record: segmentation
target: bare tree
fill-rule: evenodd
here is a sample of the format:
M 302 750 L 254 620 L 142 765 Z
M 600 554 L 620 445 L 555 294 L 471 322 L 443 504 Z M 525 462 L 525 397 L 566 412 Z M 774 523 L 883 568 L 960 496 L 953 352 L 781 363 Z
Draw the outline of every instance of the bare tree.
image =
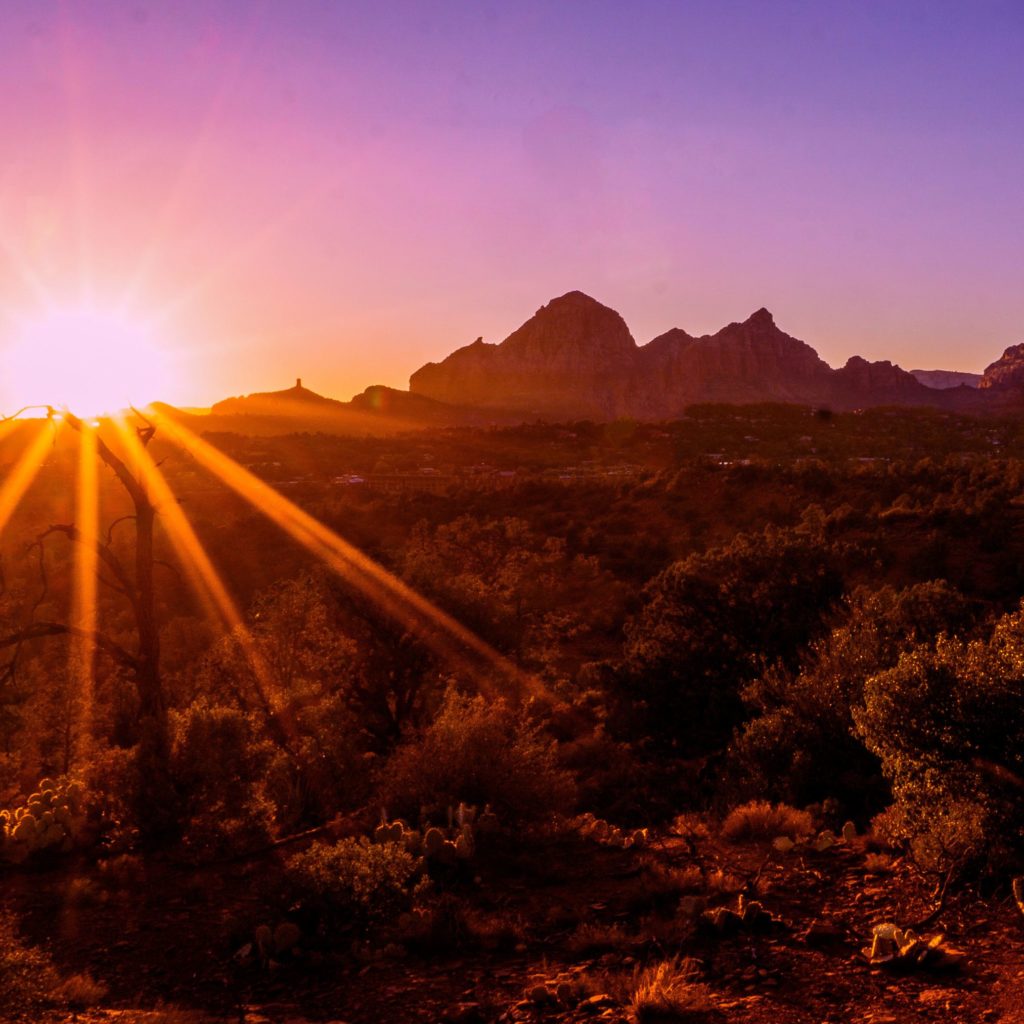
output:
M 141 471 L 134 472 L 98 435 L 95 440 L 97 457 L 112 471 L 131 500 L 133 513 L 112 522 L 105 537 L 86 537 L 75 524 L 51 526 L 37 537 L 33 547 L 38 546 L 42 567 L 43 545 L 50 536 L 63 535 L 72 543 L 94 547 L 97 558 L 98 578 L 124 596 L 132 609 L 137 639 L 134 652 L 98 629 L 84 629 L 67 622 L 30 620 L 25 626 L 0 638 L 0 649 L 13 650 L 12 656 L 0 670 L 0 679 L 14 676 L 22 648 L 27 642 L 52 637 L 75 637 L 90 643 L 124 669 L 134 683 L 139 703 L 137 822 L 145 840 L 153 841 L 175 832 L 178 823 L 177 804 L 169 770 L 170 751 L 167 706 L 160 664 L 160 636 L 155 607 L 154 569 L 157 563 L 154 552 L 155 509 Z M 134 571 L 127 570 L 113 548 L 114 527 L 127 520 L 135 523 Z M 143 419 L 144 426 L 136 428 L 140 443 L 146 449 L 156 429 Z M 75 415 L 64 411 L 63 420 L 79 434 L 89 428 Z M 53 409 L 47 409 L 51 419 L 56 415 Z

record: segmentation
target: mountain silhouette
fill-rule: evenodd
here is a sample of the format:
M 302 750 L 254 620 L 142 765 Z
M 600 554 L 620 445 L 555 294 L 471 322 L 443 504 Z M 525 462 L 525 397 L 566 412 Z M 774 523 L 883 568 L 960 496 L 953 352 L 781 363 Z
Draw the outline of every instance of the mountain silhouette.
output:
M 679 417 L 689 405 L 702 402 L 746 403 L 768 401 L 791 402 L 847 409 L 887 404 L 977 408 L 977 392 L 970 388 L 939 390 L 922 384 L 914 375 L 886 361 L 871 363 L 855 355 L 840 369 L 832 369 L 810 345 L 780 330 L 769 310 L 761 308 L 742 321 L 729 324 L 715 334 L 695 337 L 676 327 L 639 347 L 619 314 L 577 290 L 551 301 L 497 346 L 479 340 L 456 351 L 439 363 L 428 363 L 410 376 L 410 392 L 445 402 L 459 401 L 477 407 L 519 411 L 522 415 L 564 419 L 629 417 L 653 419 Z
M 413 372 L 408 392 L 375 384 L 347 402 L 325 397 L 303 386 L 301 379 L 288 389 L 225 399 L 212 407 L 205 429 L 235 429 L 253 433 L 311 430 L 351 433 L 382 433 L 427 427 L 503 425 L 538 419 L 553 421 L 584 419 L 604 421 L 625 417 L 646 420 L 678 418 L 693 404 L 779 402 L 847 410 L 880 406 L 933 407 L 968 413 L 1024 410 L 1024 345 L 1013 346 L 982 375 L 940 370 L 905 370 L 888 361 L 869 361 L 854 355 L 840 368 L 830 367 L 809 344 L 784 332 L 766 307 L 709 335 L 695 337 L 677 326 L 639 346 L 620 314 L 579 290 L 552 299 L 499 344 L 486 343 L 480 338 Z

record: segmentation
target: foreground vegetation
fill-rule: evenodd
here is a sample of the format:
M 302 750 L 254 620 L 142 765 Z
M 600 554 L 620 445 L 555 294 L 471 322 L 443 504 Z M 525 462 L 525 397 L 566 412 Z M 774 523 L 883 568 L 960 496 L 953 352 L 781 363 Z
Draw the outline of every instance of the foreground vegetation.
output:
M 1024 551 L 1018 526 L 1024 507 L 1024 437 L 1018 424 L 911 411 L 834 415 L 787 407 L 705 407 L 679 423 L 545 426 L 376 439 L 215 437 L 215 442 L 477 634 L 501 655 L 511 674 L 445 653 L 311 558 L 159 436 L 152 445 L 171 485 L 245 615 L 247 630 L 217 630 L 172 568 L 158 584 L 170 786 L 158 816 L 144 813 L 153 791 L 138 771 L 138 700 L 124 669 L 100 657 L 88 693 L 64 640 L 19 645 L 0 682 L 0 988 L 20 993 L 3 1011 L 16 1020 L 131 1005 L 136 1011 L 227 1016 L 276 1001 L 314 1019 L 454 1018 L 767 1019 L 827 1019 L 829 985 L 841 988 L 844 1013 L 864 1000 L 988 1019 L 977 974 L 1017 957 L 1011 880 L 1024 872 Z M 75 447 L 57 443 L 32 493 L 3 536 L 5 635 L 32 616 L 58 618 L 71 606 L 73 560 L 56 546 L 24 555 L 41 522 L 67 522 Z M 128 645 L 133 627 L 119 594 L 106 587 L 98 610 L 102 628 Z M 375 980 L 378 967 L 402 961 L 420 981 L 402 996 Z M 168 945 L 180 959 L 129 983 L 117 964 L 152 967 Z M 113 521 L 125 510 L 115 481 L 107 481 L 102 510 Z M 479 985 L 449 983 L 452 961 L 480 974 Z M 131 529 L 111 532 L 111 551 L 130 551 Z M 978 967 L 980 926 L 992 966 Z M 57 913 L 66 924 L 58 936 L 44 926 Z M 809 970 L 805 992 L 787 977 Z M 166 537 L 158 561 L 176 562 Z

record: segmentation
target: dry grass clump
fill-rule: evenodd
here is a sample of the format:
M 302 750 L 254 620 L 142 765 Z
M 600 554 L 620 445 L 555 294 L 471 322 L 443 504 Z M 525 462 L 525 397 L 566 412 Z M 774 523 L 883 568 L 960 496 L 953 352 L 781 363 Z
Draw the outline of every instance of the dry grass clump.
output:
M 60 983 L 59 977 L 49 957 L 42 951 L 25 943 L 20 937 L 15 921 L 10 917 L 0 915 L 0 1015 L 9 1013 L 12 1020 L 31 1020 L 43 1007 L 52 1007 L 61 1001 L 56 991 Z
M 743 879 L 738 876 L 723 869 L 719 868 L 706 875 L 706 885 L 709 892 L 731 895 L 740 892 L 744 887 L 745 883 Z
M 75 1011 L 88 1009 L 99 1004 L 107 994 L 107 987 L 101 982 L 96 981 L 87 973 L 77 973 L 67 978 L 58 985 L 54 992 L 54 996 L 58 1002 L 65 1004 Z
M 722 835 L 727 841 L 736 843 L 754 840 L 769 840 L 783 835 L 795 840 L 813 832 L 813 819 L 809 813 L 784 804 L 772 804 L 767 801 L 752 801 L 733 809 L 724 820 L 722 827 Z
M 87 973 L 74 974 L 63 980 L 48 955 L 43 951 L 26 943 L 20 936 L 14 919 L 0 914 L 0 1019 L 16 1021 L 42 1019 L 45 1010 L 64 1008 L 70 1009 L 73 1015 L 97 1005 L 107 994 L 106 986 L 95 980 Z
M 894 868 L 893 858 L 889 854 L 872 852 L 866 855 L 864 866 L 866 873 L 871 874 L 888 874 L 893 872 Z
M 466 908 L 463 913 L 465 927 L 469 937 L 476 945 L 485 950 L 512 949 L 526 940 L 526 927 L 521 917 L 507 912 L 498 912 L 488 913 L 470 908 Z
M 584 922 L 566 939 L 566 949 L 574 955 L 581 956 L 601 952 L 616 951 L 632 944 L 632 940 L 624 928 L 618 924 L 606 924 L 590 922 Z
M 101 877 L 105 885 L 112 889 L 117 888 L 130 889 L 140 886 L 145 882 L 145 865 L 139 856 L 125 853 L 100 862 Z
M 715 1010 L 710 991 L 707 986 L 697 981 L 698 971 L 694 962 L 684 959 L 674 958 L 644 968 L 636 973 L 630 1002 L 637 1024 L 667 1024 L 671 1022 L 697 1021 L 707 1019 Z
M 640 877 L 647 888 L 660 894 L 675 896 L 703 891 L 707 884 L 702 870 L 697 864 L 688 864 L 680 867 L 652 862 L 645 869 Z
M 65 891 L 65 903 L 70 906 L 91 906 L 103 902 L 107 895 L 92 879 L 86 876 L 76 876 L 70 880 Z
M 706 891 L 706 881 L 700 868 L 693 864 L 679 867 L 648 860 L 637 877 L 634 891 L 628 894 L 628 906 L 630 911 L 635 914 L 647 909 L 674 907 L 682 895 Z

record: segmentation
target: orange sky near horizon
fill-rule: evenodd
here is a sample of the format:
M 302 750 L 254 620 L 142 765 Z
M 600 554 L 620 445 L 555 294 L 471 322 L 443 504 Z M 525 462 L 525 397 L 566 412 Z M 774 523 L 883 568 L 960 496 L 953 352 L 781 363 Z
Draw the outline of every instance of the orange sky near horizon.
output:
M 404 388 L 413 370 L 478 337 L 498 342 L 553 297 L 578 288 L 620 312 L 641 345 L 671 327 L 708 334 L 767 305 L 781 329 L 808 342 L 833 366 L 856 354 L 912 367 L 981 370 L 1024 335 L 1024 202 L 1024 83 L 1018 60 L 1024 17 L 1013 5 L 906 4 L 906 11 L 821 10 L 809 2 L 769 14 L 759 5 L 641 3 L 628 14 L 617 4 L 462 4 L 188 1 L 178 4 L 11 0 L 0 45 L 0 139 L 0 410 L 30 399 L 12 383 L 8 356 L 30 323 L 82 305 L 152 326 L 169 361 L 160 392 L 133 398 L 203 406 L 228 395 L 288 387 L 298 375 L 314 390 L 345 400 L 375 382 Z

